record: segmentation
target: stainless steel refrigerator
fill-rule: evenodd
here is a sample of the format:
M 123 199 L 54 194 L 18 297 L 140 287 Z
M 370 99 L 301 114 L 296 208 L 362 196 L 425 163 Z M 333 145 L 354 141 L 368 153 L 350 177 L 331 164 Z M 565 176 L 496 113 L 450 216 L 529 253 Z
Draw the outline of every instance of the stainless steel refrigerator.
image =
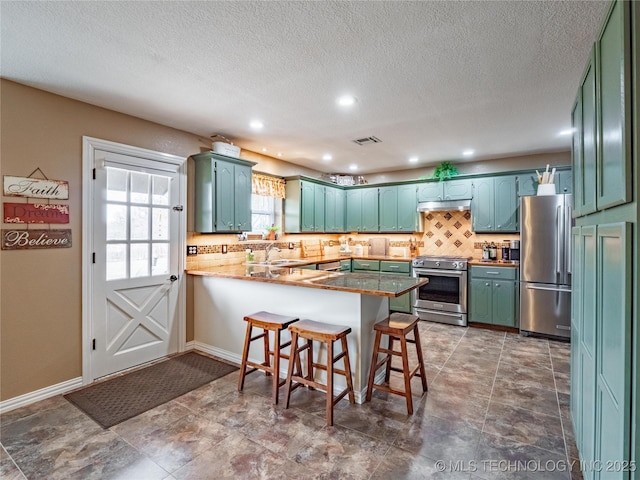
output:
M 522 197 L 520 207 L 521 227 L 520 274 L 520 332 L 526 334 L 530 332 L 549 336 L 570 338 L 571 290 L 571 226 L 572 195 L 566 194 L 558 195 Z

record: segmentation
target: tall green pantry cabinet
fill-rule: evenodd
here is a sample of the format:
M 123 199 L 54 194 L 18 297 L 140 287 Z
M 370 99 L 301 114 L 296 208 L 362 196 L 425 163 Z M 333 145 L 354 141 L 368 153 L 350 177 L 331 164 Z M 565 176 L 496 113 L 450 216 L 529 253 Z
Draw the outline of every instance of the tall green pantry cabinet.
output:
M 583 77 L 572 113 L 574 129 L 573 148 L 573 185 L 576 225 L 573 230 L 571 384 L 571 415 L 584 478 L 588 480 L 640 478 L 640 438 L 637 427 L 640 410 L 640 379 L 638 303 L 640 288 L 638 284 L 638 142 L 637 133 L 639 100 L 638 93 L 640 49 L 640 3 L 613 1 L 607 14 Z

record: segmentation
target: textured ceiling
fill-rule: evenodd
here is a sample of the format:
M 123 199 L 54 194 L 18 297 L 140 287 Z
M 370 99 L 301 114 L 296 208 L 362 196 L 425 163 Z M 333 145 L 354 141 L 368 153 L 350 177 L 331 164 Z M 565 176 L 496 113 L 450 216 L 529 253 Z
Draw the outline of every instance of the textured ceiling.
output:
M 579 81 L 608 4 L 601 1 L 419 1 L 407 2 L 334 1 L 153 2 L 0 2 L 0 76 L 11 80 L 208 137 L 218 132 L 244 148 L 259 152 L 266 147 L 270 156 L 282 151 L 282 159 L 326 172 L 349 172 L 349 165 L 358 164 L 358 174 L 432 165 L 443 160 L 462 161 L 461 151 L 472 148 L 478 159 L 570 148 L 570 138 L 558 136 L 559 131 L 570 127 L 570 111 Z M 335 99 L 346 92 L 355 95 L 359 101 L 350 110 L 336 106 Z M 359 147 L 351 140 L 373 135 L 383 142 Z M 262 119 L 265 128 L 255 133 L 248 125 L 251 119 Z M 410 155 L 420 158 L 416 166 L 406 163 Z M 325 152 L 334 155 L 331 162 L 320 159 Z

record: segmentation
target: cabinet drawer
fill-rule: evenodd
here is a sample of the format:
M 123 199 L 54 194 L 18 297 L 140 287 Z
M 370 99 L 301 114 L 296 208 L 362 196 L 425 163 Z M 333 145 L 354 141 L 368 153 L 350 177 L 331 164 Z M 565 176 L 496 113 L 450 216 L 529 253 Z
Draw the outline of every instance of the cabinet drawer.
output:
M 474 278 L 479 278 L 479 277 L 492 279 L 517 280 L 517 268 L 513 267 L 494 267 L 472 266 L 471 269 L 471 277 Z
M 402 274 L 410 274 L 410 262 L 409 262 L 380 261 L 380 272 L 386 272 Z
M 352 271 L 380 271 L 380 260 L 360 260 L 352 259 Z
M 351 260 L 341 260 L 340 263 L 340 271 L 344 271 L 349 272 L 351 271 Z

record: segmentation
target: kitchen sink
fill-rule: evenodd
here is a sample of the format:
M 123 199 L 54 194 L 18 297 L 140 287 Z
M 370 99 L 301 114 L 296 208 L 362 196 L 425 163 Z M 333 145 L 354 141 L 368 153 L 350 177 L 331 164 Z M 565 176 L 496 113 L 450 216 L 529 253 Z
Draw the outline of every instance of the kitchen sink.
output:
M 276 260 L 272 260 L 268 262 L 260 261 L 246 262 L 245 265 L 250 266 L 264 266 L 271 267 L 275 266 L 280 267 L 288 267 L 310 263 L 304 260 L 286 259 L 278 259 Z

